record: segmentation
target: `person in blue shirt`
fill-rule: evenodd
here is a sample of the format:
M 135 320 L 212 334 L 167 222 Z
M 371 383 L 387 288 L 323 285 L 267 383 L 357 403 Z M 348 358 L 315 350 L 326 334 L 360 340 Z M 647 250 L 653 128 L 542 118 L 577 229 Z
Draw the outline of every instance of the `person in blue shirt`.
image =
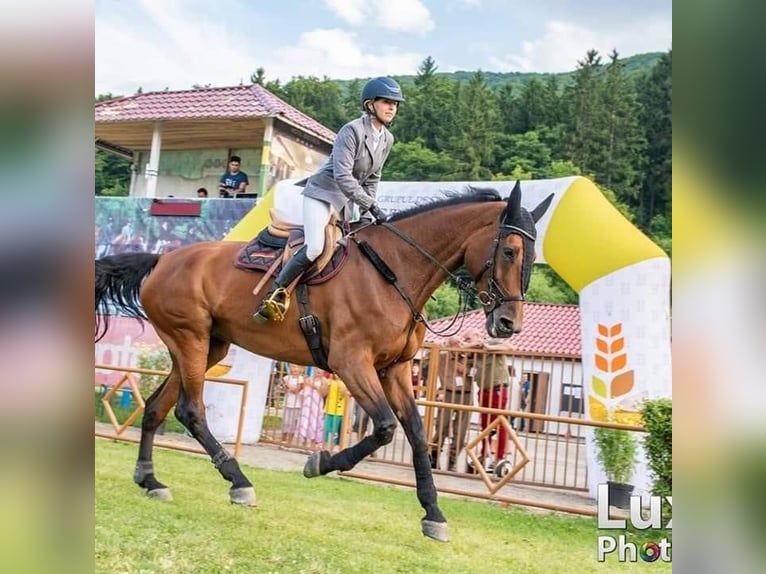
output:
M 244 193 L 249 182 L 247 174 L 240 170 L 241 160 L 239 156 L 233 155 L 229 158 L 228 169 L 221 177 L 219 183 L 219 193 L 220 197 L 232 197 Z

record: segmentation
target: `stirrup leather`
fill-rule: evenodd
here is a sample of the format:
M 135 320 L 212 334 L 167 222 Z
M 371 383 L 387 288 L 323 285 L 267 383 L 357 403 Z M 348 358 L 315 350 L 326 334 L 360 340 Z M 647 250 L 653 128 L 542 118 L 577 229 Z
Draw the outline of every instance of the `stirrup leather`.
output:
M 283 287 L 279 287 L 272 293 L 265 298 L 262 303 L 262 308 L 270 319 L 276 321 L 283 321 L 289 308 L 290 300 L 289 292 Z

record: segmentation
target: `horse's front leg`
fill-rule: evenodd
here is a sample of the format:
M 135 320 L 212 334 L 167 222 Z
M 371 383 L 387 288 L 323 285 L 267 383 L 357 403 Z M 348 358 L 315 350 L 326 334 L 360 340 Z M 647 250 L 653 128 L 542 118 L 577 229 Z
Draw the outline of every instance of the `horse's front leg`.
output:
M 381 447 L 392 441 L 396 425 L 396 418 L 389 405 L 377 374 L 371 365 L 367 364 L 339 370 L 338 374 L 361 407 L 371 417 L 374 426 L 372 434 L 365 437 L 356 444 L 333 455 L 325 449 L 311 454 L 304 467 L 304 476 L 310 478 L 326 474 L 333 471 L 346 471 L 351 469 L 361 460 Z
M 447 522 L 438 505 L 431 463 L 429 456 L 427 439 L 421 417 L 417 409 L 412 389 L 410 362 L 396 364 L 387 370 L 383 386 L 389 403 L 398 417 L 412 450 L 418 500 L 426 512 L 422 520 L 422 530 L 424 535 L 439 541 L 445 542 L 449 541 Z

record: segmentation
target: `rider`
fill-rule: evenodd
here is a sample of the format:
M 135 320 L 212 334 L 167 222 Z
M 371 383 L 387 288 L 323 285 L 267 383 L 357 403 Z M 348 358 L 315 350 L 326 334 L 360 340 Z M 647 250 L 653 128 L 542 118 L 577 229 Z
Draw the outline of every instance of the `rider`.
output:
M 252 318 L 260 323 L 270 320 L 281 320 L 286 312 L 288 295 L 285 289 L 310 266 L 323 253 L 326 227 L 333 213 L 341 220 L 351 220 L 354 203 L 364 212 L 363 219 L 373 219 L 377 224 L 386 221 L 387 217 L 375 202 L 377 187 L 383 166 L 393 144 L 393 136 L 388 130 L 397 112 L 399 103 L 404 100 L 400 86 L 392 78 L 378 77 L 367 82 L 361 91 L 361 102 L 364 114 L 344 125 L 337 134 L 330 156 L 318 172 L 296 185 L 302 185 L 305 243 L 284 266 Z

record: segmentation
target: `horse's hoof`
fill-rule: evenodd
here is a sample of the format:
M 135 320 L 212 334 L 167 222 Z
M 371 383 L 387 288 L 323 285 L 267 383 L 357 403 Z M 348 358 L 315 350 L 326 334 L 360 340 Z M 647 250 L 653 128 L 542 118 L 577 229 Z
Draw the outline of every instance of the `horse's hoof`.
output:
M 437 522 L 429 520 L 422 520 L 422 531 L 424 536 L 431 538 L 440 542 L 449 542 L 448 527 L 447 522 Z
M 304 466 L 303 473 L 305 478 L 313 478 L 321 475 L 321 464 L 323 456 L 330 456 L 329 452 L 325 451 L 317 451 L 310 454 Z
M 171 492 L 169 488 L 157 488 L 159 489 L 150 490 L 146 492 L 147 497 L 154 499 L 166 501 L 172 501 L 173 497 Z
M 254 487 L 250 486 L 251 487 L 230 488 L 230 500 L 232 504 L 237 504 L 245 506 L 254 507 L 256 506 L 256 497 Z

